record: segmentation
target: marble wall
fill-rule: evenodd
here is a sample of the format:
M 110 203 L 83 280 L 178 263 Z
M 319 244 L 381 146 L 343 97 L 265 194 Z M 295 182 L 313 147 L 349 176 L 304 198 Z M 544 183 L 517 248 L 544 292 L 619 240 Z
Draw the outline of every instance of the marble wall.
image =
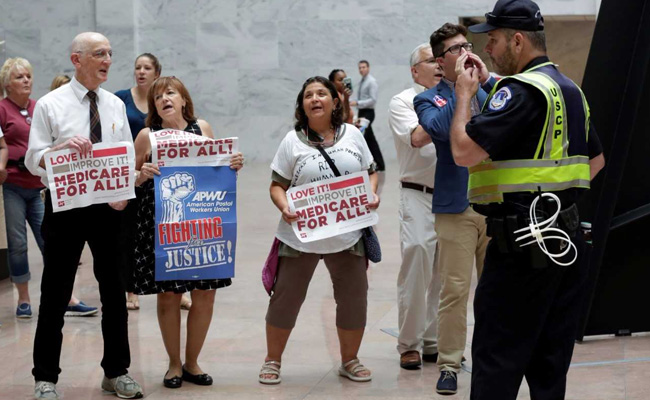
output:
M 250 160 L 270 162 L 280 140 L 291 127 L 295 98 L 304 80 L 313 75 L 327 75 L 332 68 L 344 68 L 358 87 L 357 60 L 367 59 L 380 86 L 375 131 L 386 159 L 395 159 L 394 145 L 387 123 L 387 109 L 390 98 L 411 84 L 407 58 L 414 47 L 428 40 L 430 33 L 445 22 L 458 22 L 460 17 L 480 16 L 492 9 L 495 0 L 341 0 L 331 1 L 289 0 L 59 0 L 1 0 L 0 5 L 0 43 L 0 60 L 18 55 L 29 59 L 35 70 L 34 98 L 45 94 L 54 75 L 64 72 L 73 73 L 67 54 L 67 45 L 79 31 L 96 30 L 108 36 L 114 50 L 113 64 L 105 89 L 113 91 L 133 86 L 132 67 L 135 56 L 143 52 L 155 53 L 163 63 L 163 75 L 175 75 L 184 81 L 193 97 L 198 115 L 211 123 L 218 136 L 240 136 L 242 149 Z M 593 16 L 598 12 L 599 0 L 537 0 L 544 15 Z

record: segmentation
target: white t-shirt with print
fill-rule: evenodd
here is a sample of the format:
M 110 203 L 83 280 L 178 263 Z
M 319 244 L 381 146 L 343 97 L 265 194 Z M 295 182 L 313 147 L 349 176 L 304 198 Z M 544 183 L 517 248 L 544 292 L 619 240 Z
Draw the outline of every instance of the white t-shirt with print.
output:
M 329 165 L 318 149 L 305 143 L 298 137 L 299 133 L 293 130 L 285 136 L 276 153 L 270 168 L 287 180 L 291 180 L 291 186 L 297 186 L 336 177 Z M 345 175 L 361 171 L 368 170 L 374 161 L 362 134 L 355 126 L 348 124 L 343 124 L 337 141 L 333 146 L 324 148 L 341 174 Z M 281 218 L 275 236 L 282 242 L 295 249 L 306 253 L 327 254 L 339 252 L 351 247 L 361 238 L 361 230 L 346 233 L 333 237 L 306 243 L 300 242 L 290 225 Z

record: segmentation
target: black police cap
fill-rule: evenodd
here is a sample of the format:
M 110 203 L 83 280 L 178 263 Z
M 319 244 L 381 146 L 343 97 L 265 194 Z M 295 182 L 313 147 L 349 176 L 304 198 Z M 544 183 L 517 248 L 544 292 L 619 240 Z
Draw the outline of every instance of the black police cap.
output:
M 468 27 L 472 33 L 485 33 L 500 28 L 507 28 L 525 31 L 540 31 L 544 30 L 544 20 L 537 4 L 530 0 L 498 0 L 492 12 L 485 14 L 486 22 Z

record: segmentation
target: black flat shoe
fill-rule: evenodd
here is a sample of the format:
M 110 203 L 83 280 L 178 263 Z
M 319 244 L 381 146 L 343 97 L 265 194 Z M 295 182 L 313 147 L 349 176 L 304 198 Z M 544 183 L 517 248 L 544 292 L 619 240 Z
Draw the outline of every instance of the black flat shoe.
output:
M 182 386 L 183 378 L 182 378 L 178 376 L 175 376 L 169 379 L 163 378 L 163 383 L 165 387 L 175 389 L 175 388 L 179 388 Z M 164 375 L 166 376 L 169 371 Z
M 198 385 L 207 386 L 213 384 L 213 378 L 209 375 L 205 373 L 197 375 L 190 374 L 183 366 L 182 373 L 183 371 L 182 378 L 184 380 Z

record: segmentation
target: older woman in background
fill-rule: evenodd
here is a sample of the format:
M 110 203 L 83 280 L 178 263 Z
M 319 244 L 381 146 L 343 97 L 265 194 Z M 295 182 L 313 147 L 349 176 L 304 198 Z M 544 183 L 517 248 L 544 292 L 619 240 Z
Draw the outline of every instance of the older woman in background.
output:
M 18 303 L 16 314 L 17 318 L 32 318 L 32 313 L 28 283 L 31 277 L 28 259 L 28 243 L 26 221 L 30 226 L 39 249 L 43 253 L 43 240 L 41 234 L 41 225 L 44 213 L 44 206 L 40 193 L 43 188 L 40 178 L 31 174 L 24 165 L 24 159 L 28 144 L 31 121 L 36 101 L 30 98 L 32 90 L 32 66 L 25 58 L 8 58 L 0 70 L 0 85 L 6 94 L 6 98 L 0 101 L 0 124 L 8 150 L 8 160 L 0 158 L 0 168 L 6 163 L 6 171 L 0 172 L 0 181 L 4 181 L 3 190 L 9 258 L 8 258 L 11 278 L 18 292 Z M 96 314 L 97 308 L 88 306 L 73 296 L 65 313 L 69 316 L 84 316 Z
M 343 122 L 351 124 L 353 123 L 354 112 L 351 108 L 349 99 L 353 91 L 345 85 L 344 80 L 347 76 L 344 70 L 340 69 L 335 69 L 330 72 L 328 79 L 333 82 L 337 90 L 338 94 L 339 102 L 342 108 Z
M 213 138 L 212 128 L 207 122 L 194 116 L 193 102 L 187 90 L 180 80 L 174 77 L 163 77 L 156 80 L 150 89 L 147 97 L 149 113 L 146 123 L 148 127 L 143 129 L 138 135 L 135 142 L 137 176 L 135 184 L 142 187 L 142 195 L 138 197 L 137 224 L 140 226 L 136 243 L 136 251 L 144 256 L 136 259 L 135 274 L 135 286 L 137 294 L 157 294 L 158 319 L 165 347 L 169 356 L 169 368 L 163 379 L 164 386 L 170 388 L 179 388 L 184 380 L 200 385 L 212 385 L 213 379 L 198 366 L 198 357 L 203 345 L 212 317 L 216 289 L 229 286 L 232 279 L 177 280 L 165 281 L 156 281 L 151 278 L 155 276 L 154 238 L 155 234 L 155 198 L 153 176 L 160 173 L 158 165 L 151 163 L 151 147 L 149 132 L 165 129 L 182 130 Z M 181 327 L 180 312 L 182 293 L 192 292 L 193 304 L 187 316 L 187 338 L 184 365 L 181 360 Z M 238 170 L 243 166 L 243 156 L 239 153 L 231 158 L 230 168 Z
M 361 364 L 357 357 L 366 324 L 368 282 L 366 273 L 367 263 L 360 229 L 329 238 L 303 243 L 296 236 L 290 224 L 300 218 L 289 209 L 286 191 L 291 186 L 297 186 L 334 177 L 333 173 L 317 147 L 322 146 L 335 162 L 337 168 L 342 175 L 363 171 L 368 171 L 374 197 L 368 206 L 373 209 L 378 208 L 379 200 L 376 194 L 377 182 L 373 158 L 360 131 L 352 125 L 343 123 L 341 105 L 335 85 L 325 77 L 310 77 L 304 84 L 296 99 L 295 126 L 283 139 L 271 165 L 272 171 L 270 194 L 273 202 L 282 215 L 275 237 L 280 241 L 278 270 L 266 317 L 267 355 L 259 375 L 259 382 L 266 384 L 276 384 L 281 382 L 280 369 L 282 356 L 306 294 L 309 284 L 319 260 L 323 259 L 332 279 L 336 304 L 336 323 L 340 346 L 341 363 L 339 374 L 353 381 L 362 382 L 371 380 L 371 372 Z

